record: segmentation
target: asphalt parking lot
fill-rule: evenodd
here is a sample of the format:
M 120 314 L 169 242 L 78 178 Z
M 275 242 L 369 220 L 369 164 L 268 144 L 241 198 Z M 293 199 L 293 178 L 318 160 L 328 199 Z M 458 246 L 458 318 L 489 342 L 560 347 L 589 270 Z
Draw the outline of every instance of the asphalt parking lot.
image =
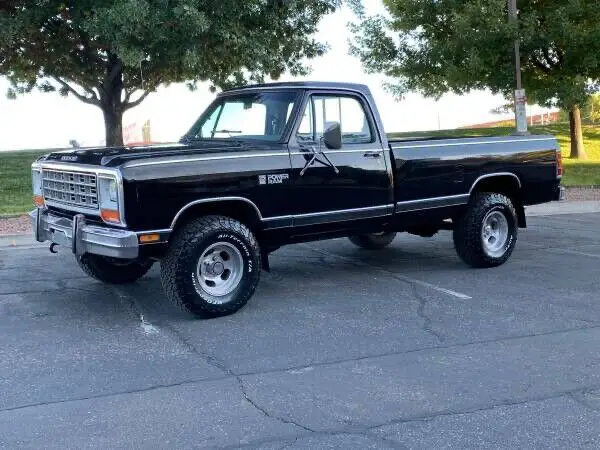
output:
M 205 321 L 193 320 L 163 301 L 157 267 L 137 284 L 125 287 L 108 287 L 85 277 L 66 250 L 54 256 L 45 247 L 0 247 L 0 447 L 5 448 L 345 448 L 545 448 L 600 448 L 600 213 L 529 218 L 530 228 L 521 232 L 515 253 L 507 265 L 493 270 L 470 270 L 455 256 L 449 231 L 428 239 L 400 235 L 389 249 L 373 253 L 359 250 L 345 239 L 291 246 L 272 255 L 272 274 L 264 273 L 256 295 L 242 311 L 229 317 Z

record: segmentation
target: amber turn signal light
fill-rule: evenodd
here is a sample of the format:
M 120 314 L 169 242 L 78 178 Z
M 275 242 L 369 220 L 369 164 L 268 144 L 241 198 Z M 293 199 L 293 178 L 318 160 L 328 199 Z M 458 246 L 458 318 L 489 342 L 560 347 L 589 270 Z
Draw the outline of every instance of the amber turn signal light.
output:
M 34 195 L 33 197 L 33 201 L 35 205 L 39 207 L 43 207 L 45 204 L 43 197 L 40 195 Z
M 101 217 L 105 222 L 112 223 L 120 223 L 120 216 L 119 211 L 115 210 L 107 209 L 101 209 L 100 213 Z
M 160 235 L 158 234 L 150 234 L 146 235 L 141 235 L 139 238 L 139 242 L 142 243 L 149 243 L 156 242 L 160 240 Z

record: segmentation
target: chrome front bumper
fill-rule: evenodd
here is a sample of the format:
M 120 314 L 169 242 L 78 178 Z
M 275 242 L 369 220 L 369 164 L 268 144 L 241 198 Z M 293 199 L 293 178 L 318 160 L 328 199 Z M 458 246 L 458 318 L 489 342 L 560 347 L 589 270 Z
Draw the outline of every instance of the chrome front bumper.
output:
M 79 255 L 87 253 L 126 259 L 135 259 L 139 253 L 138 235 L 134 232 L 99 226 L 86 223 L 85 217 L 80 214 L 76 215 L 73 220 L 51 214 L 47 209 L 37 208 L 29 214 L 35 239 L 39 242 L 50 242 L 70 248 L 74 254 Z

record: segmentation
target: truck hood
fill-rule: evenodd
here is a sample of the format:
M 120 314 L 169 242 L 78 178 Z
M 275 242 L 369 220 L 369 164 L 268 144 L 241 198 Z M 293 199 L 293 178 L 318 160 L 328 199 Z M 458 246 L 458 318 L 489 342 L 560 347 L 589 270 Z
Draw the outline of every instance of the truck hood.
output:
M 196 141 L 192 143 L 178 143 L 142 146 L 102 147 L 67 150 L 50 153 L 41 157 L 40 161 L 56 162 L 111 167 L 116 167 L 128 161 L 168 156 L 206 154 L 226 152 L 242 152 L 250 149 L 249 144 L 238 141 L 227 141 L 208 140 L 204 141 Z M 265 144 L 252 144 L 252 149 L 257 149 Z

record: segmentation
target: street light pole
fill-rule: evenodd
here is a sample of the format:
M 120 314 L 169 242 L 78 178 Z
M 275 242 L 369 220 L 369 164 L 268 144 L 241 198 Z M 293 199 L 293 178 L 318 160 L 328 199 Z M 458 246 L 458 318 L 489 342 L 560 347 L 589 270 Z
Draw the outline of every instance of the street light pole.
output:
M 520 49 L 520 44 L 518 38 L 514 41 L 516 88 L 514 98 L 516 127 L 517 129 L 517 134 L 527 134 L 526 96 L 522 86 L 522 83 Z M 508 2 L 509 20 L 516 24 L 518 19 L 517 10 L 517 4 L 516 0 L 507 0 Z
M 517 90 L 522 90 L 522 85 L 520 53 L 520 46 L 519 41 L 520 40 L 516 39 L 514 45 L 515 58 L 516 80 L 516 86 Z M 517 7 L 516 0 L 508 0 L 508 6 L 510 19 L 514 22 L 518 21 L 517 11 Z

